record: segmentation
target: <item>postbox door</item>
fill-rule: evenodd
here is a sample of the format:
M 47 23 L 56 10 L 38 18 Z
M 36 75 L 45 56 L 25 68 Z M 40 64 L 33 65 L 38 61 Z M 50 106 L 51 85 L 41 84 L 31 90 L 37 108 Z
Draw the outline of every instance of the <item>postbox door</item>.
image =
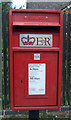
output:
M 14 78 L 13 82 L 14 88 L 13 90 L 14 94 L 14 104 L 15 108 L 17 105 L 18 107 L 21 106 L 44 106 L 57 105 L 57 91 L 58 85 L 57 87 L 58 75 L 58 69 L 57 69 L 59 65 L 58 58 L 58 54 L 59 52 L 30 52 L 16 52 L 15 50 L 14 55 L 14 60 L 13 58 L 14 66 Z M 35 56 L 39 56 L 37 60 Z M 35 77 L 33 78 L 29 78 L 31 77 Z M 32 79 L 31 81 L 29 80 Z M 32 89 L 32 93 L 31 91 Z M 33 73 L 33 76 L 32 75 Z

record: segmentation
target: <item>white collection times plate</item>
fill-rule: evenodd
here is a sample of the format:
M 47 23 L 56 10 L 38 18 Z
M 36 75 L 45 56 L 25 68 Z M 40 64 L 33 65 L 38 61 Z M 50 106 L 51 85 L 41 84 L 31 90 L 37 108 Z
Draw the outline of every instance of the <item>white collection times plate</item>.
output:
M 45 82 L 46 78 L 46 64 L 42 63 L 36 64 L 38 63 L 34 63 L 32 64 L 28 64 L 28 94 L 31 95 L 45 95 L 45 84 L 46 80 Z

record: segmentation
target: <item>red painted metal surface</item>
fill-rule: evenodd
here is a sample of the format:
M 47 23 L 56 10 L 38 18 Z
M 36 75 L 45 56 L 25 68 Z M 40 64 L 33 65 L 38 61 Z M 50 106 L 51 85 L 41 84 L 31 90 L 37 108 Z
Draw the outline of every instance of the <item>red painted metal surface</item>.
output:
M 10 103 L 11 109 L 16 110 L 38 110 L 53 109 L 57 109 L 60 107 L 61 103 L 61 90 L 62 72 L 62 41 L 63 21 L 63 14 L 61 11 L 57 10 L 21 10 L 17 9 L 19 10 L 10 10 L 9 16 L 9 20 L 10 42 Z M 42 95 L 28 95 L 28 64 L 32 63 L 45 63 L 46 65 L 46 84 L 45 88 L 46 94 Z M 49 47 L 20 47 L 20 34 L 43 34 L 47 35 L 48 34 L 52 34 L 53 38 L 53 40 L 52 47 L 48 48 Z M 40 54 L 40 60 L 34 60 L 34 54 L 38 54 L 36 53 Z

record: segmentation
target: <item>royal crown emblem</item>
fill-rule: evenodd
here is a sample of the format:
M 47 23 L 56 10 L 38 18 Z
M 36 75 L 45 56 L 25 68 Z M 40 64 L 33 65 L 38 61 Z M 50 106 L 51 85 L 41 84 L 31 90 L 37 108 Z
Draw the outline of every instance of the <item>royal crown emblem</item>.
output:
M 33 45 L 35 41 L 35 38 L 34 37 L 30 37 L 28 34 L 27 37 L 22 37 L 21 40 L 24 46 L 25 45 Z

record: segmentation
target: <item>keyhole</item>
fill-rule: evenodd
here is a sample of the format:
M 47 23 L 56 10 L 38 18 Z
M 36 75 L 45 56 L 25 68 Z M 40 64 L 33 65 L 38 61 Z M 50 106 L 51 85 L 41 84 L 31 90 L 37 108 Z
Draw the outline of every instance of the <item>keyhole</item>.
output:
M 21 83 L 23 83 L 23 80 L 21 80 Z

